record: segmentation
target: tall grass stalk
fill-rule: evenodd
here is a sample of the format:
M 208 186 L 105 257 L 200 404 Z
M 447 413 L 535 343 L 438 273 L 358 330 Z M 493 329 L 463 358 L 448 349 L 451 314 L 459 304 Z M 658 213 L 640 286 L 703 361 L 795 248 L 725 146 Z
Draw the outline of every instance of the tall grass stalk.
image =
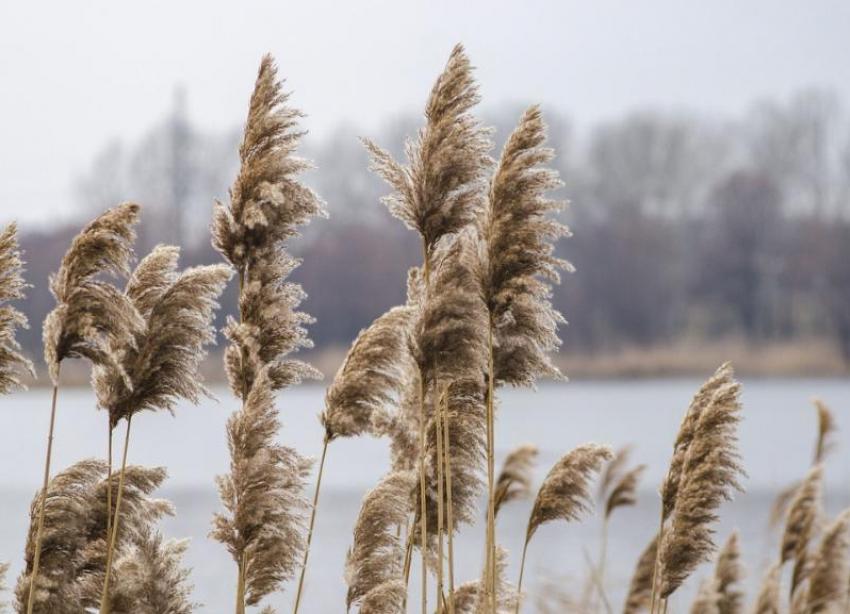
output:
M 58 369 L 56 379 L 53 385 L 48 438 L 41 498 L 39 505 L 38 520 L 36 538 L 36 545 L 33 562 L 27 607 L 27 614 L 32 614 L 34 601 L 34 593 L 39 571 L 42 539 L 50 473 L 50 468 L 53 442 L 56 410 L 59 382 L 59 374 Z
M 120 510 L 122 499 L 131 429 L 132 413 L 127 418 L 121 469 L 120 469 L 118 485 L 115 506 L 115 511 L 114 518 L 112 522 L 112 529 L 109 535 L 109 543 L 107 553 L 105 573 L 100 608 L 100 614 L 109 614 L 110 610 L 110 602 L 109 595 L 110 583 L 112 572 L 112 566 L 118 532 L 120 517 Z

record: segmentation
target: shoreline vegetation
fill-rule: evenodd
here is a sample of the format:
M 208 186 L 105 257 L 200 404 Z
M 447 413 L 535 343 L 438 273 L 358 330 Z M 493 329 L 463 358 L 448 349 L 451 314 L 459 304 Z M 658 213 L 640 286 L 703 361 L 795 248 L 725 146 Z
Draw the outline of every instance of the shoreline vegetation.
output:
M 567 373 L 571 382 L 613 380 L 700 378 L 726 359 L 734 364 L 739 377 L 764 379 L 837 378 L 850 376 L 850 366 L 845 363 L 832 340 L 817 338 L 796 341 L 753 343 L 742 338 L 730 338 L 716 341 L 698 340 L 684 340 L 668 344 L 645 347 L 630 346 L 615 350 L 602 350 L 589 353 L 565 351 L 553 357 L 553 362 L 563 373 Z M 304 383 L 303 385 L 326 386 L 327 381 L 336 373 L 345 357 L 348 348 L 338 346 L 305 351 L 300 355 L 324 376 L 322 381 Z M 206 383 L 215 386 L 223 386 L 227 384 L 219 348 L 213 348 L 202 370 Z M 63 369 L 63 382 L 70 387 L 86 387 L 90 382 L 88 369 L 84 364 L 71 362 Z M 46 372 L 39 371 L 36 379 L 25 377 L 23 382 L 30 388 L 50 387 Z

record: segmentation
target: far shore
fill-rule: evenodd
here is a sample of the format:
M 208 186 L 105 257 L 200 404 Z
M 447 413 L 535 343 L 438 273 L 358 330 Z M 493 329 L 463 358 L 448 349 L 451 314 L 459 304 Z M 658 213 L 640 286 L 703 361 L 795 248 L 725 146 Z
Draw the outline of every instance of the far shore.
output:
M 684 340 L 669 344 L 645 347 L 629 346 L 616 349 L 586 353 L 566 348 L 556 356 L 556 364 L 571 381 L 653 379 L 704 377 L 714 371 L 720 363 L 731 361 L 739 377 L 766 379 L 821 378 L 837 378 L 850 377 L 850 365 L 844 361 L 834 343 L 821 339 L 753 344 L 740 339 L 725 339 L 720 341 Z M 299 357 L 317 367 L 325 376 L 323 387 L 331 379 L 344 359 L 347 348 L 335 347 L 304 352 Z M 70 361 L 62 372 L 62 384 L 76 386 L 89 385 L 89 369 L 84 362 Z M 220 353 L 212 352 L 204 365 L 204 377 L 209 385 L 226 384 Z M 26 382 L 29 387 L 50 386 L 50 381 L 44 369 L 39 369 L 38 378 Z

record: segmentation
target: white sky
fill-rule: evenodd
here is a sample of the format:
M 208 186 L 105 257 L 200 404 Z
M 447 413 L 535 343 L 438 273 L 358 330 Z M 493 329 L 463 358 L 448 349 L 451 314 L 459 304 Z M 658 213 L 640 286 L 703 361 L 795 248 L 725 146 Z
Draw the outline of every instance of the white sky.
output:
M 73 181 L 109 139 L 134 140 L 170 109 L 176 85 L 185 85 L 192 119 L 205 129 L 225 129 L 242 122 L 260 55 L 268 50 L 275 55 L 298 105 L 310 114 L 306 124 L 317 139 L 342 122 L 356 123 L 365 132 L 405 111 L 419 109 L 454 43 L 462 40 L 477 67 L 486 104 L 538 101 L 571 115 L 581 127 L 641 107 L 685 108 L 708 114 L 739 113 L 757 97 L 783 97 L 804 86 L 830 87 L 846 99 L 850 93 L 850 3 L 843 0 L 614 0 L 417 0 L 218 2 L 210 0 L 28 1 L 0 5 L 0 222 L 16 218 L 25 225 L 48 223 L 73 213 Z

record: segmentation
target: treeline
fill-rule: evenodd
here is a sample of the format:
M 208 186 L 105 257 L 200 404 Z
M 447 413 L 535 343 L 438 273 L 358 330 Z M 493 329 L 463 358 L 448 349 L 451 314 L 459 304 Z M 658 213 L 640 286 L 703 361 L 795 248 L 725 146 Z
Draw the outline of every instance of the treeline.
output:
M 845 361 L 850 362 L 850 135 L 847 108 L 828 91 L 803 91 L 787 100 L 761 102 L 738 118 L 706 118 L 679 112 L 641 111 L 583 132 L 575 129 L 559 109 L 545 108 L 558 169 L 567 183 L 560 195 L 573 201 L 564 218 L 576 235 L 559 246 L 560 254 L 574 263 L 577 269 L 556 291 L 553 301 L 571 322 L 564 334 L 567 352 L 605 352 L 628 346 L 656 346 L 680 341 L 743 338 L 755 344 L 817 338 L 833 340 Z M 303 263 L 293 276 L 310 294 L 304 308 L 321 322 L 311 333 L 318 347 L 347 346 L 359 330 L 392 305 L 403 303 L 405 271 L 419 260 L 417 237 L 393 224 L 379 201 L 387 189 L 368 171 L 368 160 L 354 127 L 342 127 L 322 141 L 306 139 L 306 154 L 322 169 L 306 178 L 327 202 L 331 218 L 314 223 L 294 246 Z M 142 254 L 161 241 L 183 245 L 186 264 L 218 261 L 207 239 L 213 198 L 224 198 L 237 169 L 238 129 L 226 134 L 206 134 L 193 124 L 180 95 L 172 113 L 136 144 L 109 144 L 78 183 L 77 202 L 81 217 L 128 199 L 146 205 L 138 246 Z M 45 282 L 71 240 L 72 228 L 23 234 L 29 281 L 34 285 L 24 309 L 35 326 L 20 336 L 29 353 L 39 354 L 40 323 L 52 304 Z M 420 127 L 417 117 L 400 118 L 370 138 L 391 149 Z M 520 106 L 495 110 L 484 118 L 495 127 L 498 146 L 520 114 Z M 236 298 L 227 296 L 223 303 L 231 309 Z

